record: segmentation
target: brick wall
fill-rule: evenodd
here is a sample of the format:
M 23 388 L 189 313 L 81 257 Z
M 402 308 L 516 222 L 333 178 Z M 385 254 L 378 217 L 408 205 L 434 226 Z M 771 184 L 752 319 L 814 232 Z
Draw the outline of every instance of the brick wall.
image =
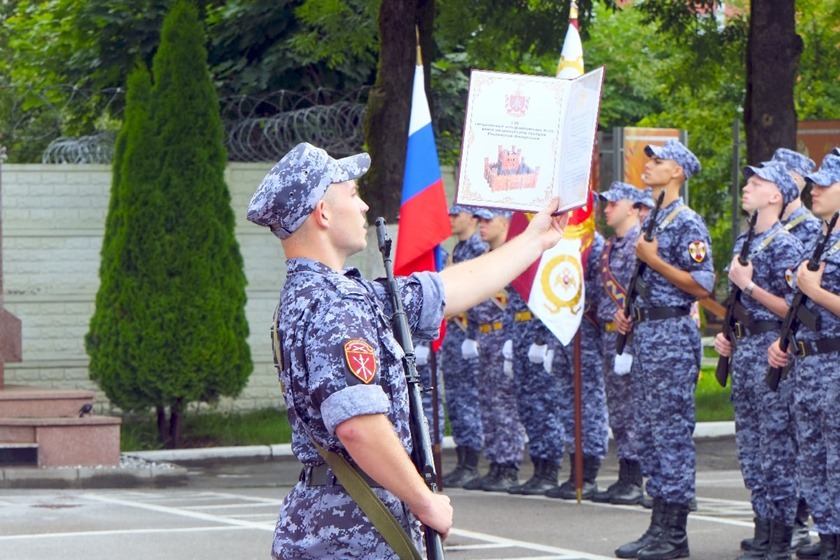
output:
M 25 165 L 7 164 L 2 166 L 3 250 L 3 285 L 5 307 L 22 321 L 23 362 L 5 365 L 5 383 L 98 390 L 89 379 L 84 342 L 99 283 L 99 255 L 109 199 L 111 166 L 91 165 Z M 238 399 L 222 401 L 220 406 L 226 409 L 247 409 L 282 405 L 269 347 L 268 328 L 285 272 L 281 243 L 265 229 L 250 224 L 244 217 L 248 202 L 256 186 L 271 166 L 267 163 L 253 164 L 235 163 L 228 167 L 226 176 L 237 221 L 236 230 L 248 280 L 246 313 L 250 324 L 250 344 L 254 366 L 250 381 Z M 359 267 L 366 276 L 373 277 L 383 273 L 380 257 L 376 249 L 375 232 L 371 231 L 367 251 L 347 263 Z M 444 169 L 444 178 L 451 197 L 454 188 L 454 176 L 451 169 Z M 107 411 L 112 408 L 102 393 L 97 391 L 98 410 Z

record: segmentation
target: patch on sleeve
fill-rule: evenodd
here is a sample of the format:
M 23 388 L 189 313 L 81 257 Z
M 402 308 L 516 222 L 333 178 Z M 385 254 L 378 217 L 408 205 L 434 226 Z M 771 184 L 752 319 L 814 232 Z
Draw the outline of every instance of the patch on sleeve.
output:
M 348 340 L 344 345 L 344 351 L 346 360 L 348 367 L 352 374 L 366 384 L 370 383 L 375 378 L 377 370 L 376 358 L 373 347 L 366 341 L 359 339 Z
M 794 289 L 794 268 L 787 268 L 784 273 L 784 277 L 787 284 L 789 288 Z
M 702 263 L 706 258 L 707 252 L 707 248 L 705 242 L 701 240 L 697 240 L 690 243 L 688 249 L 690 255 L 693 260 L 698 263 Z

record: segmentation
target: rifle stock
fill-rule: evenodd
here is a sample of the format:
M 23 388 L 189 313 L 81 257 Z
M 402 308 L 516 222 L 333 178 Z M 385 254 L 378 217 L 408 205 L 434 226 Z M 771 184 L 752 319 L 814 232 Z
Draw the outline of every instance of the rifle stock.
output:
M 734 312 L 740 298 L 742 290 L 733 284 L 731 293 L 727 301 L 727 305 L 723 325 L 723 335 L 730 343 L 733 339 L 733 330 L 735 321 Z M 747 266 L 750 248 L 754 238 L 756 221 L 758 216 L 758 212 L 756 209 L 751 216 L 749 222 L 749 228 L 746 240 L 742 246 L 738 258 L 739 263 L 743 266 Z M 721 387 L 725 387 L 731 370 L 731 353 L 730 356 L 719 356 L 715 372 L 715 377 Z
M 800 308 L 808 300 L 797 285 L 791 305 L 781 327 L 779 338 L 779 344 L 781 352 L 787 352 L 790 340 L 797 332 L 799 324 L 797 316 Z M 825 232 L 821 232 L 813 253 L 807 262 L 807 267 L 811 272 L 819 269 L 825 247 L 840 215 L 840 211 L 836 211 L 830 221 Z M 782 376 L 783 368 L 777 367 L 770 367 L 765 378 L 766 383 L 772 391 L 776 391 Z
M 625 318 L 629 318 L 634 301 L 638 295 L 637 286 L 637 281 L 646 266 L 640 259 L 636 258 L 633 271 L 627 289 L 627 293 L 623 311 Z M 665 190 L 661 190 L 644 232 L 644 239 L 649 242 L 652 241 L 654 236 L 653 232 L 656 225 L 656 219 L 664 200 Z M 616 341 L 616 354 L 621 355 L 624 351 L 627 340 L 627 333 L 618 333 Z
M 380 217 L 375 221 L 379 248 L 382 255 L 387 279 L 387 290 L 394 312 L 392 323 L 395 338 L 405 352 L 404 365 L 408 388 L 410 415 L 410 427 L 413 443 L 412 458 L 418 471 L 432 492 L 437 492 L 437 475 L 435 471 L 431 440 L 423 408 L 419 378 L 416 368 L 413 342 L 410 333 L 410 329 L 401 299 L 398 294 L 399 289 L 394 275 L 391 257 L 391 241 L 385 228 L 385 219 Z M 424 526 L 423 530 L 428 560 L 444 560 L 444 555 L 440 534 L 430 527 Z

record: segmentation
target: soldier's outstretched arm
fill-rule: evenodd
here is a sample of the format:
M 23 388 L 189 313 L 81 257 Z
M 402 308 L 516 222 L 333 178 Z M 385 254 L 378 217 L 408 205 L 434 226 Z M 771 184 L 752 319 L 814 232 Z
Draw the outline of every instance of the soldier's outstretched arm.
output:
M 383 414 L 367 414 L 353 417 L 343 422 L 336 427 L 335 433 L 357 465 L 366 473 L 408 506 L 421 523 L 435 529 L 444 540 L 452 527 L 453 509 L 448 496 L 433 493 L 425 483 L 411 459 L 401 444 L 389 419 Z
M 490 297 L 517 277 L 541 256 L 542 252 L 554 246 L 559 242 L 568 221 L 568 212 L 554 217 L 553 213 L 560 207 L 560 200 L 556 198 L 547 207 L 533 217 L 525 231 L 498 248 L 479 257 L 444 269 L 440 274 L 444 285 L 446 302 L 445 315 L 449 317 L 467 310 Z

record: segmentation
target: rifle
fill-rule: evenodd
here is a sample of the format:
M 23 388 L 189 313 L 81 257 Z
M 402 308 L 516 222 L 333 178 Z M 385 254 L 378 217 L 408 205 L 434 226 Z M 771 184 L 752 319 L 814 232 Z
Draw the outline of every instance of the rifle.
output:
M 391 240 L 386 231 L 384 218 L 380 217 L 375 222 L 379 247 L 382 256 L 387 279 L 387 290 L 394 312 L 392 323 L 395 338 L 404 351 L 403 364 L 407 380 L 410 412 L 410 429 L 413 442 L 412 459 L 418 471 L 432 492 L 437 492 L 437 475 L 435 470 L 431 442 L 422 402 L 421 389 L 415 363 L 414 347 L 409 326 L 399 293 L 399 289 L 394 277 L 391 256 Z M 440 534 L 428 526 L 424 526 L 424 538 L 428 560 L 443 560 L 444 556 Z
M 725 338 L 730 342 L 734 339 L 733 332 L 736 320 L 735 315 L 735 310 L 740 300 L 742 290 L 737 286 L 733 284 L 732 290 L 727 301 L 727 305 L 723 323 L 723 328 L 722 332 Z M 758 212 L 756 209 L 750 217 L 748 234 L 739 254 L 738 261 L 742 266 L 746 266 L 749 262 L 748 258 L 751 245 L 754 237 Z M 731 353 L 730 356 L 719 356 L 715 373 L 715 377 L 721 387 L 725 387 L 731 370 Z
M 640 276 L 646 267 L 645 263 L 638 258 L 636 258 L 630 281 L 628 285 L 626 297 L 623 311 L 625 318 L 629 318 L 634 301 L 639 294 L 638 284 L 640 280 Z M 656 219 L 664 200 L 665 190 L 662 189 L 656 201 L 655 206 L 650 215 L 648 221 L 647 226 L 644 231 L 644 239 L 649 242 L 653 240 L 654 236 L 654 229 L 656 225 Z M 627 333 L 618 333 L 616 341 L 616 354 L 621 355 L 624 351 L 627 340 Z
M 782 324 L 780 332 L 779 347 L 782 352 L 787 352 L 790 340 L 797 332 L 800 322 L 799 313 L 801 308 L 807 300 L 807 296 L 796 286 L 791 305 Z M 821 232 L 813 253 L 807 263 L 808 270 L 815 271 L 819 269 L 826 244 L 840 216 L 840 211 L 836 211 L 829 222 L 825 233 Z M 766 375 L 765 380 L 772 391 L 777 390 L 783 371 L 781 367 L 771 367 Z

